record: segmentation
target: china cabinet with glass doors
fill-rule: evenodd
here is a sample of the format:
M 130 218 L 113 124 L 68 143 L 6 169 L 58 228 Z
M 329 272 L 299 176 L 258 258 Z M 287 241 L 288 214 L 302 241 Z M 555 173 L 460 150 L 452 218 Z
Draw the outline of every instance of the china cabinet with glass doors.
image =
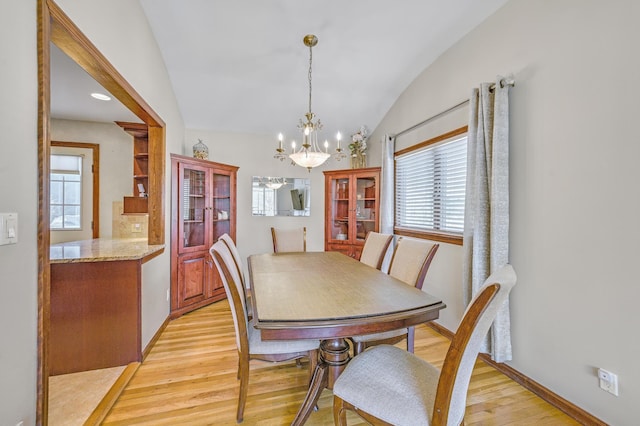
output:
M 228 233 L 235 242 L 236 235 L 236 178 L 238 167 L 189 157 L 172 154 L 172 190 L 171 289 L 171 317 L 175 318 L 187 312 L 224 298 L 225 294 L 223 285 L 209 253 L 209 249 L 223 233 Z
M 325 171 L 325 251 L 338 251 L 359 260 L 367 233 L 371 231 L 379 232 L 379 203 L 380 181 L 380 167 L 329 171 Z

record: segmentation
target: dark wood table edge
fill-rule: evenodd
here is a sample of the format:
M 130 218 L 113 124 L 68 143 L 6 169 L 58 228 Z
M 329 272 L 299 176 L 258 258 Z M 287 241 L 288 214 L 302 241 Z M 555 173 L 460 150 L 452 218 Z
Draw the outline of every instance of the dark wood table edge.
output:
M 263 340 L 324 339 L 342 338 L 354 336 L 395 330 L 413 326 L 438 319 L 440 310 L 447 307 L 442 301 L 431 305 L 408 311 L 379 316 L 376 323 L 367 318 L 355 318 L 340 320 L 308 321 L 293 322 L 277 321 L 259 321 L 256 317 L 253 322 L 253 326 L 260 331 Z M 299 327 L 295 330 L 291 330 L 292 326 Z

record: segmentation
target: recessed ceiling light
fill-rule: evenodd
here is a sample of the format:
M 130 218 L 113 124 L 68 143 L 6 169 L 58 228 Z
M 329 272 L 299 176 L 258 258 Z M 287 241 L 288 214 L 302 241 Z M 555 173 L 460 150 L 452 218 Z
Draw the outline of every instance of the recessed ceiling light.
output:
M 111 99 L 111 97 L 101 93 L 91 93 L 91 96 L 96 99 L 104 101 L 110 101 Z

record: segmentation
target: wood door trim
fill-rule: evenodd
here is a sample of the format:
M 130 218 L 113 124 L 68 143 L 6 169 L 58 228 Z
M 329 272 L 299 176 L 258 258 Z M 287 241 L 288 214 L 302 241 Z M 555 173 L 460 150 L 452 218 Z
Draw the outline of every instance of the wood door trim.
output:
M 92 206 L 93 211 L 92 216 L 93 227 L 92 230 L 92 238 L 99 238 L 99 214 L 100 204 L 99 200 L 100 194 L 99 176 L 100 164 L 100 145 L 93 143 L 75 142 L 51 141 L 50 146 L 53 147 L 61 147 L 76 148 L 91 149 L 92 151 L 93 164 L 92 183 L 93 187 L 92 189 L 93 193 Z
M 49 359 L 48 352 L 49 330 L 50 300 L 49 247 L 50 243 L 49 226 L 49 180 L 48 175 L 50 168 L 50 24 L 50 15 L 45 0 L 38 0 L 37 6 L 38 82 L 38 217 L 37 241 L 38 253 L 37 260 L 38 278 L 37 367 L 36 424 L 46 426 L 48 422 L 48 385 Z

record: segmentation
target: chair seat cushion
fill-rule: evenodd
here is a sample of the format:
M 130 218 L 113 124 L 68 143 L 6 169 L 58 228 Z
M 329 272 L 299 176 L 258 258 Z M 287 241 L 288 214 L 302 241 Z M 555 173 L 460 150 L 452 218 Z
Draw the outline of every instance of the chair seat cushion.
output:
M 394 425 L 403 426 L 427 425 L 431 423 L 432 414 L 440 371 L 429 363 L 402 349 L 388 345 L 381 345 L 369 349 L 356 356 L 347 366 L 335 383 L 333 389 L 334 395 L 378 418 Z
M 251 323 L 249 323 L 247 328 L 249 336 L 248 336 L 250 352 L 253 354 L 262 354 L 266 355 L 277 354 L 281 354 L 310 351 L 319 348 L 319 340 L 308 339 L 292 340 L 281 340 L 263 341 L 259 330 L 255 329 Z
M 376 340 L 382 340 L 404 335 L 408 333 L 408 328 L 402 328 L 404 329 L 394 330 L 372 334 L 353 336 L 352 339 L 355 342 L 360 342 Z

